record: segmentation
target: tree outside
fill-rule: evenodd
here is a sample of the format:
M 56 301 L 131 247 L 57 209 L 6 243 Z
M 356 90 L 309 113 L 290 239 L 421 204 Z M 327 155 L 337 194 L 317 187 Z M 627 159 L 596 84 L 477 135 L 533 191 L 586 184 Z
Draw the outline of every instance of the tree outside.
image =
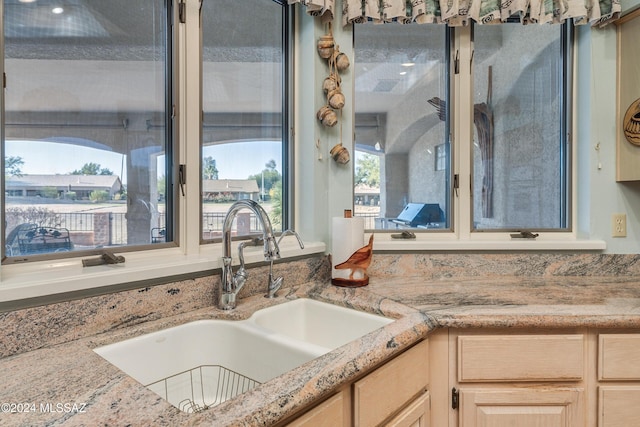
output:
M 209 156 L 202 159 L 202 171 L 203 179 L 211 180 L 215 180 L 219 179 L 219 172 L 216 166 L 216 161 L 213 157 Z
M 274 188 L 279 185 L 281 186 L 282 176 L 276 169 L 276 161 L 272 159 L 265 164 L 265 169 L 260 173 L 248 176 L 248 179 L 252 179 L 256 181 L 260 190 L 261 199 L 266 199 L 267 194 L 271 197 L 270 193 L 272 188 Z
M 100 164 L 91 162 L 83 165 L 83 167 L 70 173 L 72 175 L 115 175 L 112 171 L 106 168 L 102 168 Z
M 380 187 L 380 158 L 381 157 L 366 153 L 357 159 L 356 163 L 354 180 L 356 185 L 359 184 L 363 184 L 372 187 Z
M 18 177 L 22 176 L 22 172 L 21 168 L 24 164 L 24 160 L 18 156 L 9 156 L 5 158 L 5 176 L 11 177 L 12 176 Z

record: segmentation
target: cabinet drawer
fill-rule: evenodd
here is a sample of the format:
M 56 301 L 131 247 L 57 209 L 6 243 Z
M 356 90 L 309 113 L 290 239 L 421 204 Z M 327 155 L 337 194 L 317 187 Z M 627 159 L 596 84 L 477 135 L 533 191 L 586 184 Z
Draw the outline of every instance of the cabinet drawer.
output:
M 640 380 L 640 334 L 599 334 L 598 380 Z
M 423 341 L 355 383 L 353 388 L 354 398 L 354 426 L 374 426 L 379 424 L 405 405 L 415 396 L 426 389 L 428 382 L 428 341 Z
M 481 335 L 458 336 L 458 382 L 530 381 L 569 380 L 582 380 L 584 375 L 584 337 L 580 334 L 568 334 L 564 335 L 507 335 L 501 336 Z
M 348 412 L 345 413 L 345 400 L 344 392 L 340 392 L 307 412 L 287 425 L 287 427 L 340 427 L 349 425 L 348 418 Z

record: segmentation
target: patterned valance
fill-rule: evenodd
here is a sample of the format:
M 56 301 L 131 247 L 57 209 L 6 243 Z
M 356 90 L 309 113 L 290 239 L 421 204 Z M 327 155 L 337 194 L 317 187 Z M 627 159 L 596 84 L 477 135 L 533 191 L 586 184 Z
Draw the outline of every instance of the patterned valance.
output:
M 323 21 L 334 20 L 336 4 L 342 8 L 342 24 L 373 22 L 428 23 L 446 23 L 452 26 L 465 26 L 472 20 L 479 24 L 493 24 L 505 22 L 512 16 L 519 16 L 522 23 L 555 24 L 573 18 L 575 25 L 588 24 L 602 26 L 618 18 L 621 11 L 620 0 L 288 0 L 289 4 L 298 3 L 305 5 L 310 15 L 322 17 Z

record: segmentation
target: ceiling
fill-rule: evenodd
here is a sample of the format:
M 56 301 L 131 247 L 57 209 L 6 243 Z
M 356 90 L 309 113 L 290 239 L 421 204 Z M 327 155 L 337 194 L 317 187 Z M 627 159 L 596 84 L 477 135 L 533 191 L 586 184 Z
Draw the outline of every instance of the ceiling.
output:
M 132 0 L 37 0 L 27 3 L 16 0 L 5 0 L 6 58 L 11 59 L 49 61 L 63 74 L 65 61 L 70 68 L 91 69 L 75 61 L 103 61 L 96 75 L 100 80 L 84 79 L 87 85 L 122 86 L 118 73 L 124 61 L 129 62 L 127 73 L 135 83 L 143 79 L 150 66 L 142 65 L 136 74 L 135 62 L 163 61 L 164 57 L 165 26 L 163 20 L 165 3 L 161 0 L 142 0 L 139 7 L 132 7 Z M 352 59 L 351 72 L 358 73 L 355 85 L 361 111 L 368 112 L 385 112 L 417 85 L 439 84 L 440 63 L 443 59 L 444 45 L 444 27 L 429 25 L 390 25 L 358 25 L 355 29 L 356 57 Z M 244 76 L 250 83 L 245 91 L 235 91 L 232 97 L 218 99 L 224 108 L 233 105 L 256 111 L 266 106 L 252 102 L 263 78 L 260 63 L 274 67 L 273 58 L 278 57 L 281 43 L 280 33 L 272 30 L 280 21 L 283 6 L 271 0 L 263 0 L 264 9 L 259 17 L 242 26 L 238 25 L 239 17 L 245 21 L 255 14 L 256 0 L 203 0 L 203 30 L 205 73 L 210 72 L 220 88 L 238 87 L 238 76 Z M 65 89 L 81 98 L 91 87 Z M 401 70 L 400 64 L 409 60 L 415 62 L 413 69 Z M 38 73 L 45 86 L 50 79 L 49 72 Z M 123 94 L 130 93 L 138 84 L 125 86 Z M 62 7 L 63 13 L 53 14 L 53 7 Z M 94 102 L 106 101 L 108 92 Z M 29 65 L 23 64 L 20 69 L 28 73 Z M 81 83 L 70 79 L 69 85 Z

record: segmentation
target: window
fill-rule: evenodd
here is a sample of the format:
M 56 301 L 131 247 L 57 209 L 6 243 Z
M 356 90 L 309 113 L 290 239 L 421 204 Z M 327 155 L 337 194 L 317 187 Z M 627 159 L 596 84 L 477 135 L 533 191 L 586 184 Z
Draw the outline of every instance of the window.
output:
M 448 153 L 447 72 L 448 45 L 445 26 L 428 25 L 365 25 L 354 27 L 355 67 L 355 199 L 354 214 L 365 218 L 366 229 L 393 229 L 400 227 L 442 230 L 449 227 L 451 210 L 451 159 Z
M 518 22 L 448 30 L 445 26 L 423 25 L 356 25 L 354 29 L 356 114 L 355 214 L 367 217 L 367 228 L 380 230 L 406 228 L 428 231 L 449 231 L 468 239 L 471 232 L 540 231 L 571 231 L 570 212 L 571 153 L 568 136 L 570 119 L 569 103 L 571 82 L 570 25 L 524 26 Z M 466 51 L 472 74 L 459 72 L 461 51 Z M 472 188 L 456 185 L 470 176 Z
M 213 7 L 205 3 L 202 9 L 203 58 L 202 99 L 203 108 L 202 141 L 202 241 L 213 241 L 220 238 L 225 213 L 234 201 L 244 199 L 258 200 L 269 215 L 274 230 L 282 230 L 286 222 L 287 169 L 283 167 L 287 161 L 287 122 L 286 91 L 287 73 L 288 7 L 283 2 L 268 0 L 237 0 L 229 7 Z M 254 214 L 243 212 L 238 216 L 247 215 L 246 221 L 236 221 L 235 231 L 236 235 L 249 234 L 260 229 Z
M 8 81 L 4 97 L 3 126 L 4 182 L 3 193 L 4 253 L 8 262 L 71 255 L 78 251 L 95 251 L 100 248 L 117 248 L 118 252 L 131 247 L 173 241 L 173 198 L 170 191 L 172 146 L 171 97 L 171 45 L 168 6 L 164 0 L 91 1 L 77 0 L 52 9 L 52 2 L 4 1 L 4 70 Z
M 513 23 L 501 25 L 474 26 L 473 113 L 473 227 L 475 231 L 502 230 L 562 230 L 568 227 L 568 184 L 570 154 L 567 137 L 566 91 L 570 86 L 564 64 L 569 62 L 563 37 L 567 25 L 528 26 Z

